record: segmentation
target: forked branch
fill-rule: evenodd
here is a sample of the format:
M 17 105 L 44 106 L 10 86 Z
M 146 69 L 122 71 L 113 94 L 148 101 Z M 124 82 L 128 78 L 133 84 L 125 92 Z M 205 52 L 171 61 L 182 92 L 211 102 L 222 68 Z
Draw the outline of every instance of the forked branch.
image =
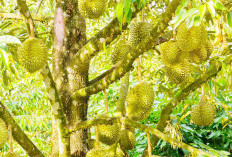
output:
M 1 117 L 8 127 L 10 124 L 12 128 L 12 133 L 13 137 L 18 143 L 27 153 L 29 156 L 33 156 L 44 157 L 44 155 L 42 153 L 33 143 L 23 131 L 20 127 L 15 121 L 9 112 L 4 105 L 0 101 L 0 119 Z
M 159 37 L 167 27 L 169 22 L 172 18 L 172 13 L 175 12 L 181 1 L 182 0 L 173 0 L 167 8 L 167 10 L 161 15 L 161 19 L 159 19 L 157 23 L 154 27 L 151 32 L 151 35 L 147 37 L 135 48 L 122 60 L 117 63 L 117 67 L 108 73 L 102 78 L 96 82 L 86 87 L 81 89 L 74 93 L 73 94 L 73 98 L 84 97 L 97 93 L 102 90 L 106 88 L 111 84 L 115 82 L 127 73 L 132 67 L 132 65 L 135 59 L 142 54 L 147 51 L 151 49 L 160 42 L 158 42 Z

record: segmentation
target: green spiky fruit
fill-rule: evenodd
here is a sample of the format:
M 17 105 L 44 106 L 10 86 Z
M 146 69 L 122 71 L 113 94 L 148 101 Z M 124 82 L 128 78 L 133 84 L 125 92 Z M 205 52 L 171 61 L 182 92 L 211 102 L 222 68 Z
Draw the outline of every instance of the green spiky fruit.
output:
M 86 157 L 124 157 L 124 154 L 122 150 L 118 147 L 117 146 L 116 153 L 115 155 L 115 151 L 116 145 L 111 145 L 113 146 L 108 146 L 104 148 L 98 148 L 92 149 L 89 151 L 87 153 Z
M 169 41 L 165 43 L 160 46 L 161 54 L 162 62 L 163 60 L 164 64 L 168 65 L 172 65 L 178 62 L 179 60 L 179 55 L 181 52 L 181 51 L 178 46 L 177 42 L 175 41 L 169 40 L 171 41 Z
M 123 150 L 130 150 L 134 148 L 136 141 L 135 134 L 135 130 L 132 126 L 128 125 L 124 125 L 123 127 L 122 125 L 120 140 L 119 145 L 120 143 L 120 148 Z
M 106 5 L 107 1 L 105 0 L 78 0 L 78 4 L 80 13 L 85 17 L 89 18 L 90 19 L 96 19 L 100 17 L 102 15 L 103 15 L 106 9 Z
M 187 27 L 185 22 L 182 22 L 179 26 L 177 30 L 177 34 L 176 36 L 178 45 L 181 50 L 185 52 L 190 52 L 201 47 L 202 43 L 206 43 L 205 42 L 207 39 L 207 32 L 202 24 L 199 26 L 192 26 L 189 30 Z
M 107 125 L 103 124 L 98 126 L 99 141 L 105 144 L 110 145 L 111 145 L 117 141 L 119 137 L 120 127 L 118 123 L 114 123 L 113 125 Z
M 144 82 L 139 84 L 138 84 L 129 90 L 127 97 L 127 104 L 126 109 L 128 114 L 128 118 L 135 120 L 142 120 L 147 118 L 150 114 L 152 107 L 154 99 L 154 94 L 152 85 L 146 82 Z
M 179 64 L 174 65 L 171 67 L 166 66 L 165 65 L 164 70 L 169 79 L 177 84 L 184 83 L 182 82 L 187 82 L 189 80 L 189 76 L 191 73 L 191 66 L 188 60 L 186 59 L 187 60 L 182 60 L 182 62 L 177 63 Z
M 215 105 L 210 103 L 211 102 L 206 101 L 202 101 L 197 105 L 195 105 L 192 109 L 191 116 L 191 120 L 192 120 L 194 124 L 202 126 L 206 126 L 210 125 L 213 121 L 215 117 L 216 113 L 216 110 Z
M 114 52 L 113 50 L 112 56 L 111 60 L 112 58 L 112 63 L 114 64 L 120 60 L 122 60 L 128 53 L 132 51 L 132 47 L 128 44 L 125 44 L 118 46 L 116 50 Z
M 206 60 L 207 60 L 208 56 L 208 53 L 205 47 L 203 46 L 202 46 L 198 49 L 193 50 L 195 51 L 190 52 L 191 60 L 193 63 L 200 63 Z
M 137 19 L 135 19 L 131 22 L 130 26 L 129 35 L 130 41 L 132 45 L 133 46 L 137 46 L 144 38 L 150 34 L 150 32 L 151 28 L 149 23 L 145 22 L 137 21 Z
M 95 139 L 88 139 L 88 143 L 89 149 L 97 148 L 97 143 Z M 102 143 L 99 142 L 99 147 L 102 147 Z
M 4 121 L 0 118 L 0 131 L 1 129 L 0 134 L 0 149 L 3 148 L 3 147 L 7 141 L 8 139 L 8 130 L 6 125 Z
M 40 69 L 45 65 L 46 65 L 48 57 L 48 50 L 46 46 L 41 39 L 35 38 L 27 38 L 23 43 L 21 47 L 20 46 L 17 52 L 17 55 L 19 63 L 31 73 L 32 73 Z
M 20 155 L 14 152 L 13 153 L 9 152 L 2 157 L 20 157 Z
M 207 52 L 207 60 L 213 52 L 213 47 L 212 43 L 208 40 L 206 40 L 206 43 L 205 41 L 204 46 Z

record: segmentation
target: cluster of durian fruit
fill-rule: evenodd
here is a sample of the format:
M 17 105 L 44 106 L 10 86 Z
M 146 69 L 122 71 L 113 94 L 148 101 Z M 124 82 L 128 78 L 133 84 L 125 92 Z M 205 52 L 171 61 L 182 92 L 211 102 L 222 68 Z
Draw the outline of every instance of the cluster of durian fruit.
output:
M 187 28 L 186 23 L 187 22 L 182 22 L 179 26 L 177 30 L 176 40 L 171 40 L 165 43 L 160 46 L 161 53 L 161 57 L 162 61 L 165 65 L 165 70 L 166 74 L 169 78 L 169 79 L 178 84 L 182 83 L 183 82 L 187 82 L 193 70 L 191 63 L 195 63 L 197 64 L 201 63 L 209 58 L 213 50 L 213 46 L 207 38 L 207 32 L 203 24 L 201 24 L 198 26 L 193 26 L 189 29 Z
M 104 14 L 105 10 L 106 10 L 107 0 L 78 0 L 78 6 L 79 10 L 82 15 L 83 16 L 90 19 L 97 19 Z
M 136 142 L 135 133 L 135 128 L 130 124 L 129 124 L 121 123 L 123 124 L 115 123 L 112 125 L 107 125 L 103 124 L 98 126 L 98 133 L 99 141 L 104 144 L 108 145 L 110 146 L 104 147 L 96 148 L 96 144 L 93 143 L 97 142 L 92 140 L 88 142 L 91 149 L 93 145 L 95 147 L 87 153 L 87 157 L 103 157 L 101 156 L 110 157 L 116 156 L 117 157 L 122 157 L 126 155 L 123 152 L 127 151 L 125 150 L 130 150 L 134 148 Z M 150 114 L 152 107 L 154 99 L 154 93 L 153 88 L 151 84 L 147 82 L 143 82 L 136 85 L 129 90 L 126 100 L 127 103 L 126 108 L 127 118 L 138 121 L 146 119 Z M 122 60 L 126 57 L 129 52 L 132 52 L 132 46 L 137 46 L 145 37 L 149 35 L 150 28 L 148 28 L 149 24 L 145 22 L 141 22 L 136 20 L 137 21 L 132 21 L 130 28 L 130 44 L 123 43 L 120 41 L 112 55 L 112 60 L 113 64 L 117 63 L 118 61 Z M 103 118 L 108 118 L 104 116 Z
M 34 38 L 29 38 L 24 41 L 23 43 L 18 49 L 16 58 L 20 65 L 26 69 L 27 69 L 28 72 L 33 73 L 39 70 L 46 65 L 48 57 L 48 50 L 46 46 L 41 39 L 36 38 L 32 37 Z

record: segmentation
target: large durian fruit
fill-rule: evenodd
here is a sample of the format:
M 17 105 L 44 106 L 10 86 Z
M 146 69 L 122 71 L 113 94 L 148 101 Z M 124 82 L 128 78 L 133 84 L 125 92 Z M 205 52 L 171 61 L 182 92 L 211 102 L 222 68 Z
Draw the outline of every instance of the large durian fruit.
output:
M 147 118 L 150 114 L 152 107 L 154 99 L 154 94 L 152 85 L 146 82 L 141 82 L 143 83 L 138 84 L 129 90 L 127 97 L 127 104 L 126 109 L 128 114 L 128 118 L 135 120 L 143 120 Z
M 129 35 L 129 39 L 130 41 L 132 46 L 137 46 L 144 38 L 150 34 L 151 27 L 149 23 L 143 21 L 139 21 L 136 19 L 135 19 L 131 21 L 130 26 Z
M 3 148 L 3 147 L 7 141 L 8 139 L 8 130 L 6 125 L 4 121 L 0 118 L 0 149 Z
M 119 46 L 120 45 L 118 45 L 115 51 L 113 51 L 111 59 L 112 59 L 112 63 L 114 64 L 123 59 L 128 53 L 132 51 L 132 47 L 128 44 L 123 44 Z
M 116 144 L 113 144 L 115 145 L 104 147 L 106 148 L 101 147 L 103 148 L 98 148 L 92 149 L 89 151 L 87 153 L 86 157 L 124 157 L 124 153 L 123 152 L 120 148 L 121 147 L 118 147 L 116 148 Z M 114 150 L 116 149 L 116 151 Z
M 176 36 L 178 45 L 181 50 L 186 52 L 190 52 L 201 47 L 201 45 L 205 43 L 207 39 L 207 32 L 202 24 L 198 26 L 193 26 L 189 29 L 187 28 L 186 23 L 187 22 L 182 22 L 179 26 L 177 30 L 177 34 Z
M 78 5 L 80 13 L 85 17 L 89 18 L 90 19 L 96 19 L 100 17 L 102 15 L 103 15 L 106 9 L 106 5 L 107 1 L 105 0 L 78 0 Z
M 165 43 L 160 46 L 161 56 L 161 58 L 163 62 L 165 65 L 169 65 L 170 66 L 175 64 L 179 62 L 179 56 L 181 52 L 181 51 L 178 46 L 177 42 L 173 40 L 171 40 Z
M 97 141 L 94 139 L 88 139 L 88 145 L 89 149 L 97 148 Z M 102 143 L 99 142 L 99 147 L 102 147 Z
M 123 124 L 122 128 L 121 129 L 121 134 L 119 144 L 120 144 L 120 148 L 123 150 L 130 150 L 134 148 L 136 141 L 135 133 L 135 129 L 129 124 Z
M 19 63 L 31 73 L 32 73 L 40 69 L 45 65 L 46 65 L 48 57 L 48 50 L 46 46 L 41 39 L 35 38 L 28 38 L 23 42 L 22 46 L 20 46 L 17 52 L 17 55 Z
M 13 152 L 9 152 L 2 157 L 19 157 L 21 156 L 17 153 Z
M 112 124 L 114 125 L 107 125 L 103 124 L 98 126 L 98 129 L 99 141 L 105 144 L 110 145 L 114 144 L 119 138 L 120 132 L 120 125 L 117 123 Z M 103 118 L 107 118 L 107 116 L 100 116 Z
M 164 67 L 164 70 L 169 79 L 177 84 L 183 83 L 184 82 L 188 82 L 189 80 L 190 75 L 192 70 L 191 69 L 192 66 L 191 65 L 188 59 L 184 59 L 186 60 L 183 60 L 172 66 L 171 67 L 167 66 Z
M 211 103 L 206 100 L 201 100 L 201 102 L 199 104 L 192 107 L 191 118 L 191 119 L 194 124 L 202 126 L 206 126 L 210 125 L 213 121 L 215 117 L 216 113 L 216 109 L 215 105 Z

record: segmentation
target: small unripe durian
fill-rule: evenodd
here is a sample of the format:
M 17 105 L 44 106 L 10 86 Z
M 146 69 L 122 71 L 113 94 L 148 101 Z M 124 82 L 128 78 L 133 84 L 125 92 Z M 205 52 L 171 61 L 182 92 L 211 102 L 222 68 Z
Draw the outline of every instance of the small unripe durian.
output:
M 137 19 L 136 19 L 132 20 L 132 21 L 130 25 L 129 35 L 130 41 L 132 45 L 133 46 L 137 46 L 144 38 L 150 34 L 150 32 L 151 28 L 149 23 L 145 22 L 137 21 Z
M 0 118 L 0 149 L 3 148 L 3 147 L 7 141 L 8 139 L 8 130 L 6 125 L 4 121 Z
M 135 120 L 142 120 L 147 118 L 150 114 L 152 107 L 154 99 L 154 94 L 152 85 L 146 82 L 144 82 L 139 84 L 138 84 L 129 90 L 127 97 L 127 104 L 126 109 L 128 114 L 128 118 Z
M 107 125 L 103 124 L 98 126 L 99 141 L 105 144 L 110 145 L 111 145 L 117 141 L 119 137 L 120 127 L 118 123 L 114 123 L 113 125 Z
M 171 41 L 169 41 L 165 43 L 160 46 L 161 54 L 162 61 L 163 61 L 165 65 L 171 65 L 177 63 L 179 60 L 179 55 L 181 52 L 181 51 L 178 46 L 177 42 L 175 41 L 169 40 Z
M 90 19 L 96 19 L 103 15 L 106 9 L 106 5 L 107 1 L 105 0 L 78 0 L 78 5 L 80 13 L 85 17 L 89 18 Z
M 119 45 L 115 51 L 113 51 L 112 56 L 112 63 L 114 64 L 118 62 L 118 61 L 123 59 L 128 53 L 132 51 L 132 47 L 128 44 L 122 44 L 120 47 Z
M 177 63 L 179 64 L 174 65 L 171 67 L 165 66 L 164 70 L 169 79 L 177 84 L 184 83 L 182 82 L 187 82 L 189 80 L 189 76 L 191 73 L 191 66 L 187 58 L 186 60 L 182 60 L 184 61 Z
M 135 129 L 131 126 L 127 124 L 126 124 L 122 126 L 120 140 L 119 145 L 120 143 L 120 148 L 123 150 L 130 150 L 134 148 L 136 141 L 135 133 Z
M 19 63 L 31 73 L 32 73 L 40 69 L 45 65 L 46 65 L 48 57 L 48 50 L 46 46 L 41 39 L 35 38 L 28 38 L 23 42 L 22 46 L 18 49 L 17 54 L 18 59 Z
M 211 125 L 209 124 L 213 123 L 213 121 L 215 117 L 216 113 L 216 109 L 215 105 L 210 103 L 211 102 L 206 101 L 202 101 L 197 105 L 193 106 L 191 114 L 191 120 L 192 120 L 194 124 L 202 126 L 206 126 Z

